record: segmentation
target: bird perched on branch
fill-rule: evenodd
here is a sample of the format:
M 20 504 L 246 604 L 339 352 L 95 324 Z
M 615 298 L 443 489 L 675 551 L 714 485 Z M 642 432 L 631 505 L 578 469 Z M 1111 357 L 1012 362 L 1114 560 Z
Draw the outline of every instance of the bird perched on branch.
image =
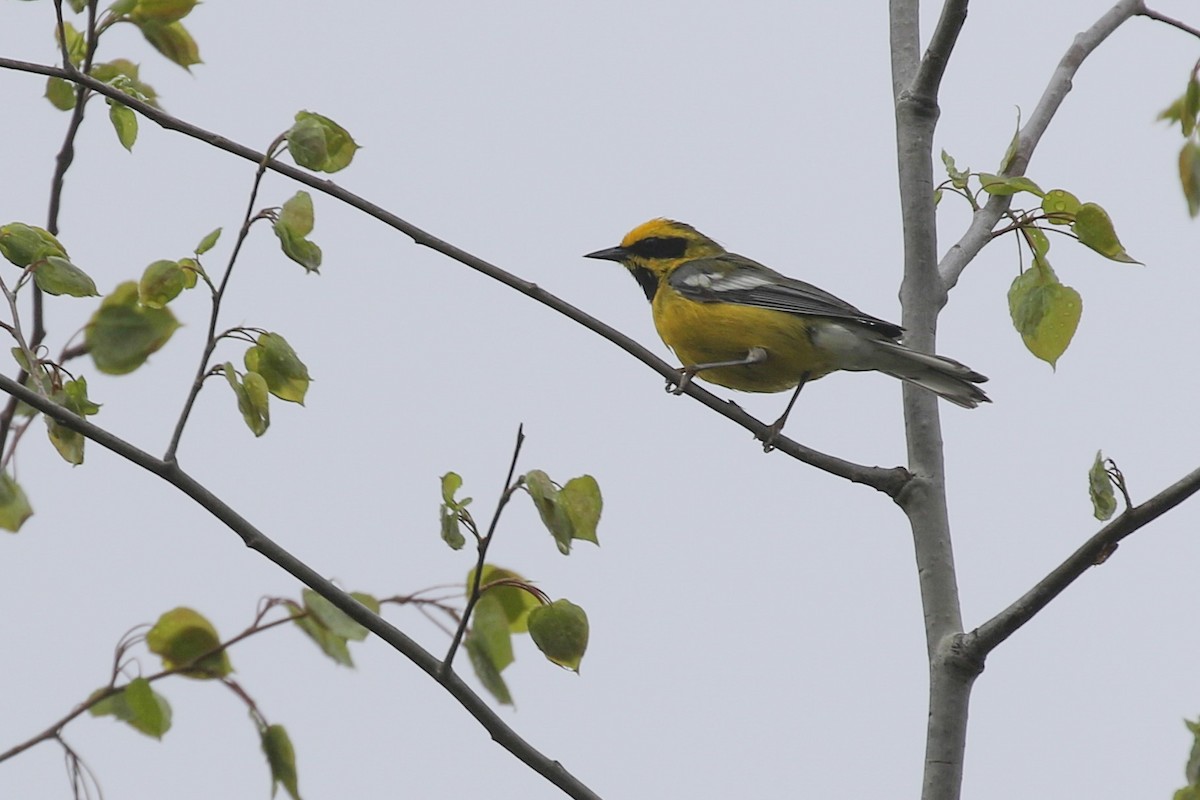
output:
M 683 362 L 678 379 L 667 386 L 675 394 L 682 393 L 694 376 L 724 387 L 751 392 L 777 392 L 796 388 L 782 416 L 770 428 L 765 446 L 780 432 L 804 384 L 837 370 L 878 371 L 924 388 L 961 407 L 972 408 L 990 400 L 976 384 L 987 381 L 987 377 L 950 358 L 914 351 L 899 342 L 903 328 L 869 315 L 833 295 L 810 284 L 786 276 L 741 255 L 730 252 L 689 225 L 666 219 L 653 219 L 628 232 L 619 246 L 590 253 L 584 257 L 619 262 L 631 272 L 650 302 L 658 334 Z

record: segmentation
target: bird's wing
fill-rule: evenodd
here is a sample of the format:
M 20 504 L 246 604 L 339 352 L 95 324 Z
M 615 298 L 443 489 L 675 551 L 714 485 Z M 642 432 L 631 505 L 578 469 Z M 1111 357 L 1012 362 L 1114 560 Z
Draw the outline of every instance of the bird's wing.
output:
M 670 286 L 687 298 L 699 302 L 726 302 L 798 314 L 852 321 L 875 329 L 891 338 L 898 338 L 903 331 L 901 327 L 867 314 L 837 297 L 808 283 L 788 277 L 750 259 L 731 253 L 687 261 L 672 272 L 668 279 Z

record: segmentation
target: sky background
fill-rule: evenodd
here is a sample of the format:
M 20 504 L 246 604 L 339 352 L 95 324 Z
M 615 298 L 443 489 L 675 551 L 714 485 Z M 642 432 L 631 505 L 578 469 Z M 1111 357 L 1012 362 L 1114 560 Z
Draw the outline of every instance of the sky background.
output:
M 318 277 L 285 260 L 267 226 L 256 227 L 235 270 L 222 320 L 283 333 L 315 376 L 305 408 L 273 403 L 271 430 L 254 440 L 223 381 L 205 386 L 179 451 L 182 465 L 283 546 L 347 588 L 385 596 L 463 580 L 474 555 L 449 551 L 437 536 L 438 476 L 455 469 L 481 515 L 494 506 L 519 422 L 528 436 L 520 467 L 597 478 L 606 498 L 598 549 L 583 543 L 563 559 L 523 497 L 506 511 L 490 558 L 587 609 L 593 634 L 579 677 L 549 665 L 527 640 L 505 674 L 518 706 L 500 712 L 521 734 L 605 797 L 918 796 L 924 743 L 927 664 L 911 541 L 905 518 L 886 497 L 761 449 L 748 433 L 689 399 L 665 395 L 659 375 L 569 320 L 321 195 L 313 195 L 324 264 Z M 432 233 L 544 287 L 667 356 L 637 285 L 616 265 L 581 259 L 655 215 L 688 221 L 734 250 L 827 289 L 881 318 L 899 320 L 900 236 L 885 4 L 507 3 L 209 2 L 187 18 L 205 61 L 188 73 L 156 55 L 131 26 L 110 31 L 98 57 L 134 59 L 170 113 L 261 150 L 305 108 L 340 121 L 364 148 L 336 181 Z M 1027 353 L 1010 323 L 1005 294 L 1019 267 L 1012 239 L 994 242 L 966 271 L 942 317 L 938 350 L 988 375 L 993 404 L 970 412 L 942 403 L 949 497 L 965 622 L 973 628 L 1014 600 L 1094 532 L 1085 474 L 1099 448 L 1120 464 L 1139 503 L 1197 466 L 1196 224 L 1189 220 L 1176 175 L 1179 133 L 1154 119 L 1182 91 L 1200 42 L 1161 24 L 1135 18 L 1088 60 L 1028 170 L 1034 181 L 1104 205 L 1138 266 L 1115 264 L 1059 236 L 1049 255 L 1061 279 L 1083 294 L 1084 320 L 1056 372 Z M 974 691 L 963 796 L 980 800 L 1020 797 L 1164 798 L 1181 785 L 1190 739 L 1180 720 L 1200 711 L 1196 626 L 1200 507 L 1194 499 L 1130 539 L 992 655 Z M 124 631 L 180 604 L 197 608 L 229 636 L 249 624 L 260 596 L 298 596 L 300 586 L 171 487 L 89 444 L 86 465 L 71 469 L 49 448 L 38 422 L 21 443 L 17 473 L 37 512 L 19 535 L 0 538 L 0 750 L 41 730 L 107 681 L 112 648 Z M 294 739 L 303 796 L 560 798 L 558 790 L 510 756 L 422 672 L 377 640 L 353 648 L 357 670 L 335 667 L 300 632 L 283 628 L 232 650 L 238 680 Z M 67 182 L 60 238 L 105 293 L 158 259 L 183 257 L 215 226 L 227 232 L 205 263 L 222 265 L 245 206 L 254 166 L 144 121 L 132 155 L 119 147 L 101 102 L 92 101 Z M 975 3 L 945 79 L 936 143 L 973 170 L 995 171 L 1022 109 L 1028 115 L 1072 38 L 1104 10 L 1092 1 Z M 174 727 L 160 744 L 108 719 L 79 719 L 65 735 L 100 777 L 106 797 L 266 798 L 269 776 L 244 707 L 219 687 L 181 680 L 158 685 L 174 706 Z M 185 327 L 136 374 L 110 379 L 77 362 L 103 412 L 93 420 L 150 451 L 162 453 L 200 355 L 209 305 L 199 290 L 172 304 Z M 787 432 L 805 445 L 868 465 L 904 463 L 900 383 L 881 375 L 836 374 L 806 388 Z M 53 163 L 68 117 L 42 100 L 43 78 L 0 71 L 6 118 L 0 220 L 43 225 Z M 0 4 L 0 53 L 41 63 L 56 62 L 50 1 Z M 45 744 L 0 767 L 0 797 L 69 797 L 58 748 Z M 56 351 L 92 313 L 94 301 L 63 298 L 49 302 L 50 344 Z M 388 618 L 439 655 L 448 639 L 413 610 L 389 610 Z M 943 251 L 968 222 L 965 206 L 948 196 L 938 214 Z M 774 420 L 785 396 L 734 396 L 760 419 Z M 268 175 L 258 206 L 279 205 L 299 187 Z M 1191 2 L 1163 0 L 1156 8 L 1200 23 Z

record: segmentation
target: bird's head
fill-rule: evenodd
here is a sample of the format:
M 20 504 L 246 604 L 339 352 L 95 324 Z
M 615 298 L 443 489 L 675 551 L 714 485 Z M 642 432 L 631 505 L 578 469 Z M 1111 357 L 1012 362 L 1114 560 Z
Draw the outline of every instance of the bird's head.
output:
M 631 271 L 645 292 L 648 299 L 653 300 L 659 281 L 663 280 L 681 263 L 688 260 L 715 256 L 726 252 L 719 244 L 687 224 L 663 218 L 657 218 L 644 223 L 630 231 L 618 246 L 589 253 L 584 257 L 618 262 Z

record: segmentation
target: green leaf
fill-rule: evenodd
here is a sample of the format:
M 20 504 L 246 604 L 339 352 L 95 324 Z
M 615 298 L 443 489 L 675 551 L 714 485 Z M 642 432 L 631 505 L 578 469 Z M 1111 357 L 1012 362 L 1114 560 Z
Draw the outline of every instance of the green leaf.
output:
M 159 740 L 171 727 L 172 712 L 168 701 L 161 695 L 153 691 L 149 682 L 141 677 L 132 680 L 118 691 L 91 706 L 88 711 L 93 717 L 112 716 L 127 723 L 136 730 Z M 96 694 L 108 691 L 107 686 L 93 694 L 93 698 Z
M 1193 737 L 1193 743 L 1189 757 L 1185 767 L 1185 775 L 1190 787 L 1200 788 L 1200 720 L 1193 722 L 1184 720 L 1186 726 Z
M 24 492 L 8 472 L 0 472 L 0 528 L 14 533 L 18 532 L 23 523 L 32 515 L 33 511 Z
M 190 65 L 202 63 L 195 40 L 180 22 L 161 23 L 149 20 L 137 24 L 146 40 L 167 59 L 190 71 Z
M 569 553 L 574 532 L 571 520 L 559 499 L 560 490 L 543 470 L 532 470 L 524 476 L 524 485 L 531 497 L 543 523 L 551 533 L 560 552 L 565 555 Z
M 298 778 L 294 748 L 286 731 L 282 725 L 274 724 L 269 726 L 261 732 L 261 745 L 268 762 L 271 773 L 272 785 L 272 798 L 281 784 L 293 800 L 300 800 L 298 788 Z
M 1200 213 L 1200 143 L 1189 140 L 1181 149 L 1179 157 L 1179 169 L 1181 185 L 1187 202 L 1189 215 L 1194 218 Z
M 461 476 L 452 471 L 442 476 L 441 481 L 441 487 L 443 502 L 447 505 L 456 507 L 460 505 L 455 499 L 454 496 L 461 487 L 463 482 Z
M 210 679 L 228 676 L 233 670 L 226 650 L 212 653 L 221 643 L 215 627 L 202 615 L 190 608 L 179 607 L 163 614 L 146 634 L 146 643 L 149 650 L 162 658 L 164 669 L 186 668 L 180 674 L 199 679 Z
M 369 633 L 367 629 L 352 619 L 344 612 L 327 599 L 311 589 L 302 590 L 302 597 L 305 607 L 319 623 L 332 633 L 347 640 L 360 641 L 365 640 Z M 378 614 L 378 605 L 376 601 L 374 611 Z M 368 594 L 363 596 L 373 600 Z
M 1036 183 L 1024 176 L 1005 177 L 987 173 L 980 173 L 979 176 L 983 190 L 988 194 L 997 195 L 1013 195 L 1019 192 L 1025 191 L 1044 198 L 1046 194 Z
M 1047 254 L 1050 247 L 1049 237 L 1040 229 L 1031 225 L 1022 226 L 1021 230 L 1024 234 L 1032 252 L 1035 258 L 1044 258 Z
M 205 236 L 196 247 L 194 252 L 197 256 L 202 255 L 210 250 L 217 242 L 222 232 L 222 228 L 218 227 Z
M 442 539 L 452 550 L 461 550 L 466 541 L 460 526 L 458 510 L 443 503 L 439 506 L 440 534 Z
M 970 176 L 969 170 L 958 170 L 956 167 L 955 159 L 951 156 L 943 149 L 941 152 L 941 158 L 952 184 L 956 189 L 963 190 L 967 188 Z
M 589 474 L 569 480 L 562 488 L 559 500 L 571 522 L 572 530 L 572 538 L 591 542 L 598 545 L 597 529 L 602 509 L 602 498 L 597 481 Z
M 471 502 L 471 498 L 467 498 L 461 501 L 455 499 L 455 495 L 462 485 L 462 479 L 456 472 L 449 472 L 441 477 L 441 487 L 443 502 L 439 507 L 439 514 L 441 537 L 452 550 L 460 550 L 465 544 L 465 538 L 461 531 L 459 514 L 462 509 Z
M 1077 212 L 1081 205 L 1077 197 L 1071 193 L 1061 189 L 1054 189 L 1045 193 L 1041 207 L 1046 214 L 1050 223 L 1064 225 L 1073 223 Z
M 1060 283 L 1047 261 L 1035 257 L 1034 266 L 1017 277 L 1010 288 L 1008 296 L 1011 317 L 1027 348 L 1037 357 L 1054 366 L 1069 345 L 1081 318 L 1082 308 L 1081 296 L 1075 290 Z
M 95 283 L 88 275 L 65 258 L 58 256 L 49 256 L 34 268 L 33 277 L 35 284 L 47 294 L 56 296 L 65 295 L 76 297 L 90 297 L 99 295 Z
M 294 125 L 286 132 L 289 152 L 298 165 L 317 171 L 331 173 L 341 170 L 350 164 L 356 151 L 359 147 L 347 131 L 329 118 L 307 111 L 301 111 L 296 114 Z
M 564 599 L 560 599 L 549 605 L 543 605 L 531 611 L 528 618 L 529 632 L 532 639 L 548 660 L 578 673 L 581 660 L 586 651 L 589 635 L 589 628 L 586 614 L 582 608 Z
M 500 601 L 489 592 L 480 597 L 473 611 L 471 621 L 471 634 L 478 644 L 485 651 L 492 666 L 497 672 L 501 672 L 514 660 L 509 623 L 506 612 Z
M 270 393 L 283 400 L 303 405 L 304 399 L 311 380 L 306 367 L 285 339 L 280 334 L 268 332 L 258 336 L 255 345 L 246 351 L 244 361 L 246 368 L 262 376 L 265 380 Z
M 52 257 L 68 258 L 65 248 L 52 234 L 41 228 L 15 222 L 0 227 L 0 254 L 16 266 L 23 268 Z
M 127 151 L 131 151 L 133 145 L 136 141 L 138 132 L 138 124 L 136 115 L 130 108 L 115 101 L 109 100 L 109 116 L 120 143 Z
M 228 382 L 236 397 L 238 408 L 246 424 L 256 437 L 263 435 L 269 427 L 269 406 L 267 398 L 267 388 L 265 380 L 256 373 L 250 372 L 240 379 L 231 363 L 227 362 L 223 366 L 223 371 Z
M 46 420 L 50 440 L 63 459 L 74 465 L 82 464 L 84 459 L 85 437 L 53 419 L 47 415 Z M 52 399 L 77 415 L 83 417 L 96 414 L 101 407 L 88 399 L 86 381 L 83 377 L 66 382 L 62 389 L 55 393 Z
M 1128 255 L 1118 238 L 1107 212 L 1095 203 L 1084 203 L 1078 209 L 1072 229 L 1081 242 L 1107 258 L 1119 262 L 1141 264 Z
M 197 4 L 198 0 L 138 0 L 130 12 L 130 17 L 139 24 L 148 21 L 160 23 L 169 23 L 178 21 L 189 14 Z
M 158 92 L 150 85 L 141 81 L 139 77 L 139 66 L 128 59 L 119 58 L 108 62 L 94 64 L 91 73 L 96 79 L 109 84 L 135 98 L 157 107 Z
M 273 228 L 280 241 L 283 252 L 291 259 L 302 266 L 309 272 L 317 272 L 321 264 L 322 255 L 319 246 L 305 238 L 313 229 L 314 216 L 311 197 L 307 192 L 299 191 L 294 196 L 283 204 Z
M 1102 453 L 1098 451 L 1093 464 L 1088 474 L 1089 486 L 1089 494 L 1093 507 L 1095 517 L 1101 521 L 1108 521 L 1116 510 L 1116 500 L 1112 480 L 1106 469 Z
M 182 271 L 183 277 L 183 285 L 184 289 L 190 289 L 196 287 L 198 280 L 198 276 L 204 274 L 203 269 L 197 260 L 189 257 L 185 257 L 176 262 Z
M 1200 81 L 1194 71 L 1189 80 L 1183 99 L 1182 115 L 1180 119 L 1183 136 L 1190 137 L 1196 128 L 1197 118 L 1200 113 Z
M 326 628 L 317 620 L 311 616 L 295 618 L 295 624 L 314 641 L 323 652 L 337 663 L 341 665 L 353 668 L 354 664 L 349 652 L 347 639 L 336 634 Z
M 159 260 L 150 264 L 143 273 L 138 285 L 139 300 L 145 307 L 159 309 L 164 307 L 185 289 L 185 278 L 184 271 L 177 261 Z
M 49 77 L 47 81 L 44 97 L 57 109 L 67 111 L 75 107 L 77 100 L 76 88 L 73 84 L 61 78 Z
M 1173 101 L 1170 105 L 1159 113 L 1156 119 L 1160 121 L 1175 122 L 1180 122 L 1182 118 L 1184 105 L 1187 96 L 1180 96 Z M 1186 131 L 1183 135 L 1187 136 Z
M 1016 125 L 1013 136 L 1002 158 L 1000 168 L 1000 172 L 1007 172 L 1011 167 L 1014 159 L 1016 155 L 1020 140 L 1021 118 L 1021 113 L 1018 107 Z
M 91 401 L 87 395 L 87 384 L 85 378 L 81 377 L 66 382 L 63 387 L 63 398 L 59 401 L 70 410 L 82 417 L 93 415 L 99 412 L 101 406 Z
M 480 582 L 481 590 L 497 601 L 504 611 L 509 630 L 513 633 L 523 633 L 527 631 L 527 616 L 530 611 L 541 604 L 539 599 L 530 591 L 521 586 L 528 586 L 528 582 L 516 572 L 490 564 L 484 564 Z M 467 575 L 466 589 L 468 596 L 474 585 L 475 570 L 473 568 Z M 522 585 L 494 585 L 500 581 L 512 581 Z
M 103 301 L 85 328 L 85 340 L 97 369 L 107 374 L 118 375 L 132 372 L 143 364 L 149 356 L 161 348 L 180 325 L 169 309 L 156 309 L 145 307 L 138 302 L 138 285 L 132 280 L 119 285 Z
M 500 703 L 504 705 L 513 705 L 513 700 L 505 682 L 491 661 L 486 649 L 474 635 L 468 634 L 463 641 L 463 647 L 466 651 L 474 671 L 484 688 Z

